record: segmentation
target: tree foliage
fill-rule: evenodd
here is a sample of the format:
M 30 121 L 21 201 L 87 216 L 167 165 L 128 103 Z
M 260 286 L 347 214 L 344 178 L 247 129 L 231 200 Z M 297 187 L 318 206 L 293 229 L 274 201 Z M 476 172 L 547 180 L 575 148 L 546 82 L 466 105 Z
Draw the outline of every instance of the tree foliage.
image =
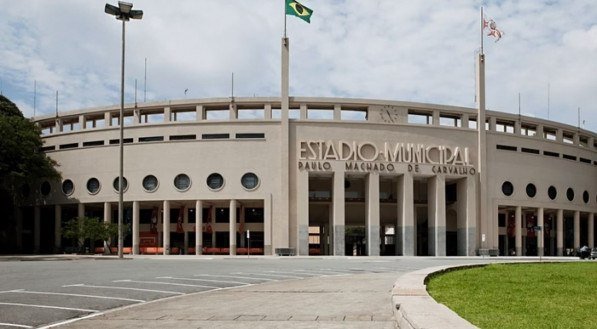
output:
M 118 225 L 113 223 L 101 221 L 98 217 L 88 217 L 84 216 L 71 219 L 70 221 L 66 222 L 62 232 L 64 237 L 67 238 L 72 239 L 78 247 L 81 247 L 85 240 L 89 240 L 91 248 L 93 250 L 94 243 L 99 240 L 106 241 L 118 234 Z
M 13 204 L 18 206 L 20 190 L 24 185 L 33 186 L 42 179 L 56 179 L 61 176 L 55 168 L 56 162 L 49 158 L 41 151 L 42 143 L 40 135 L 40 129 L 32 122 L 23 116 L 17 106 L 5 97 L 0 94 L 0 189 L 4 190 L 7 194 L 11 196 Z

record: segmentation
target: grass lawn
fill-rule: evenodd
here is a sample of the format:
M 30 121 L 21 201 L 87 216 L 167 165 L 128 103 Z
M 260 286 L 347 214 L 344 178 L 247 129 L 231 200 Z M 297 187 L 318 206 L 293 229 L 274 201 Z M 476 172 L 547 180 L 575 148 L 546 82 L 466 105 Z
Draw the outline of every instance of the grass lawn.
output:
M 427 284 L 428 293 L 438 302 L 446 305 L 468 321 L 481 328 L 597 328 L 597 262 L 593 261 L 567 263 L 501 264 L 493 264 L 487 266 L 453 271 L 433 277 Z

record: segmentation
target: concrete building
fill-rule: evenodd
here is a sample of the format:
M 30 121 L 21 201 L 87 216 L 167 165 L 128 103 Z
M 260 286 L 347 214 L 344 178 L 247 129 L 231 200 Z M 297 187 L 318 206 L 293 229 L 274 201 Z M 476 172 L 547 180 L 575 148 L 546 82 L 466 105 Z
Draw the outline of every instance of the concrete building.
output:
M 486 111 L 484 140 L 478 138 L 477 110 L 461 107 L 376 100 L 290 97 L 288 116 L 281 114 L 281 98 L 202 99 L 126 105 L 124 119 L 125 222 L 131 225 L 125 239 L 125 252 L 244 254 L 248 252 L 268 255 L 282 252 L 303 255 L 472 255 L 483 253 L 506 255 L 563 255 L 582 245 L 594 246 L 597 205 L 597 133 L 546 120 L 491 111 Z M 86 215 L 116 222 L 118 177 L 119 107 L 103 107 L 34 118 L 43 131 L 44 151 L 58 163 L 64 180 L 31 187 L 30 206 L 22 209 L 19 227 L 19 243 L 38 251 L 62 250 L 69 242 L 61 237 L 61 227 L 70 218 Z M 479 173 L 479 149 L 486 152 L 485 176 Z M 481 186 L 485 186 L 485 198 L 481 200 Z

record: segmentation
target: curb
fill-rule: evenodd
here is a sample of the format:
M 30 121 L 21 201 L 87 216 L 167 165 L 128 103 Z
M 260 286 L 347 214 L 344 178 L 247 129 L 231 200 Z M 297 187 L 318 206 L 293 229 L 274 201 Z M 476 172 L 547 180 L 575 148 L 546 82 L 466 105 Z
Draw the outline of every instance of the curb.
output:
M 392 301 L 394 313 L 398 327 L 410 329 L 431 328 L 477 328 L 444 305 L 436 302 L 428 293 L 426 289 L 426 280 L 431 274 L 435 274 L 452 269 L 484 266 L 487 264 L 466 264 L 464 265 L 440 266 L 427 268 L 411 272 L 402 276 L 396 281 L 392 290 Z

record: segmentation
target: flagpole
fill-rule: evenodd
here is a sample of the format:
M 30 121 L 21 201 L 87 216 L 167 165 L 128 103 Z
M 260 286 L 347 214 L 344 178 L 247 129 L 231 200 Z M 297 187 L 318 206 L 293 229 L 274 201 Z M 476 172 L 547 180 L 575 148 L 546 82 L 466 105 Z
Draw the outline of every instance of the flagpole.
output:
M 478 147 L 477 151 L 478 159 L 478 170 L 479 212 L 478 216 L 479 220 L 479 232 L 483 235 L 488 235 L 488 246 L 483 246 L 483 240 L 478 248 L 484 249 L 492 246 L 494 242 L 493 235 L 489 230 L 492 226 L 488 223 L 487 210 L 487 192 L 486 155 L 486 138 L 485 99 L 485 65 L 483 49 L 483 32 L 484 26 L 483 9 L 481 6 L 481 48 L 477 60 L 477 81 L 478 113 L 477 119 L 478 141 Z M 469 254 L 474 254 L 474 251 L 469 250 Z
M 280 151 L 279 155 L 280 159 L 280 198 L 278 214 L 279 223 L 283 223 L 279 230 L 286 232 L 290 229 L 289 222 L 290 217 L 289 202 L 290 192 L 289 188 L 290 184 L 289 179 L 290 174 L 289 149 L 289 40 L 286 34 L 286 2 L 285 0 L 284 15 L 284 35 L 281 41 L 281 96 L 280 141 Z M 269 255 L 273 254 L 270 235 L 270 241 L 265 241 L 264 254 Z M 279 242 L 279 247 L 290 247 L 290 241 L 287 239 Z

